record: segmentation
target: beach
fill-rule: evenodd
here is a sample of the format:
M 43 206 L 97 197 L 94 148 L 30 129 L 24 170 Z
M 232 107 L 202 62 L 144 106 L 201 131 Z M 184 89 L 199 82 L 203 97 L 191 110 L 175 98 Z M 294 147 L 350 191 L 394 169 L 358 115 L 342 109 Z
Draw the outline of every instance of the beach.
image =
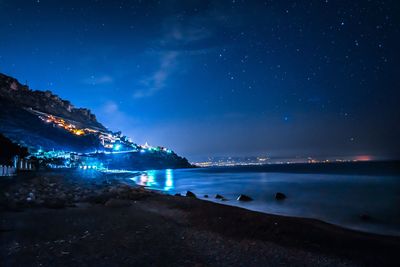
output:
M 28 175 L 22 179 L 17 178 L 2 184 L 0 243 L 3 266 L 134 266 L 279 266 L 397 266 L 400 262 L 397 255 L 400 248 L 400 238 L 352 231 L 316 220 L 266 214 L 189 197 L 169 195 L 125 184 L 111 175 L 99 175 L 96 180 L 75 179 L 80 175 L 67 172 L 42 172 Z M 35 200 L 21 201 L 22 197 L 14 196 L 17 191 L 23 195 L 25 191 L 34 191 Z
M 395 162 L 350 162 L 346 163 L 298 164 L 276 164 L 252 166 L 236 166 L 183 169 L 151 170 L 143 172 L 139 175 L 131 175 L 130 180 L 137 184 L 172 195 L 177 193 L 184 194 L 188 190 L 194 192 L 198 198 L 228 205 L 236 206 L 255 211 L 271 214 L 316 219 L 350 229 L 379 234 L 400 236 L 400 172 Z M 240 193 L 251 197 L 253 201 L 236 201 Z M 287 197 L 283 200 L 277 201 L 275 197 L 277 192 L 281 192 Z M 214 198 L 218 193 L 223 199 Z

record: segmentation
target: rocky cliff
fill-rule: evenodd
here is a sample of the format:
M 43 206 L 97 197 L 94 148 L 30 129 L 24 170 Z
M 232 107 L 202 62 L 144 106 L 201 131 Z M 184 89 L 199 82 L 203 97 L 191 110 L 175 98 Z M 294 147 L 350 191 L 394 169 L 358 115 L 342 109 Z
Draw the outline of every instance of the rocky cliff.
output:
M 105 132 L 106 128 L 96 120 L 96 116 L 88 109 L 84 108 L 75 108 L 68 100 L 64 100 L 50 91 L 31 90 L 28 86 L 22 84 L 16 79 L 0 73 L 0 98 L 18 106 L 30 108 L 43 112 L 75 121 L 84 124 L 88 127 L 94 127 Z
M 58 127 L 53 127 L 53 125 L 45 123 L 35 115 L 13 103 L 0 97 L 0 133 L 9 139 L 23 147 L 36 149 L 40 148 L 46 150 L 61 150 L 81 152 L 90 152 L 95 150 L 101 148 L 101 144 L 97 137 L 91 135 L 85 136 L 76 136 Z

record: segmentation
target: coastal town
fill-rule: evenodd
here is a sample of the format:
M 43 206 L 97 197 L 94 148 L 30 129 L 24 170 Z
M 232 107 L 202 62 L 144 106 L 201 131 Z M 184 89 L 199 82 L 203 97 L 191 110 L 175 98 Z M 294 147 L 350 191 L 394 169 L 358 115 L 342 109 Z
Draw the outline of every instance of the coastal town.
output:
M 327 0 L 309 1 L 113 0 L 0 0 L 0 267 L 117 267 L 121 266 L 156 267 L 400 267 L 400 83 L 400 1 L 367 0 L 339 1 Z
M 119 132 L 104 131 L 101 129 L 95 127 L 89 128 L 87 127 L 83 128 L 79 128 L 80 123 L 67 119 L 56 116 L 35 110 L 31 109 L 27 110 L 38 116 L 45 123 L 53 125 L 53 127 L 58 127 L 75 135 L 78 136 L 92 135 L 97 137 L 101 142 L 102 146 L 104 147 L 104 151 L 120 151 L 118 152 L 130 151 L 128 152 L 137 151 L 143 152 L 150 151 L 161 151 L 169 153 L 172 153 L 172 150 L 160 146 L 154 147 L 149 145 L 147 142 L 143 145 L 138 145 L 134 143 L 131 139 Z

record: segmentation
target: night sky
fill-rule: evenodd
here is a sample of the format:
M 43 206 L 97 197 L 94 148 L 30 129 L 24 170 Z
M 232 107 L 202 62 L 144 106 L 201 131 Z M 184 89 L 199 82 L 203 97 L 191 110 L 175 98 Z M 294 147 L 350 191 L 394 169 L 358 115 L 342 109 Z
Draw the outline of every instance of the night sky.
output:
M 399 157 L 400 151 L 400 1 L 336 1 L 330 0 L 308 1 L 193 1 L 19 0 L 0 0 L 0 72 L 13 76 L 34 89 L 50 90 L 80 107 L 90 108 L 102 123 L 113 130 L 120 130 L 137 142 L 168 146 L 189 159 L 196 159 L 203 156 L 234 155 L 305 156 L 351 156 L 370 155 L 376 158 Z

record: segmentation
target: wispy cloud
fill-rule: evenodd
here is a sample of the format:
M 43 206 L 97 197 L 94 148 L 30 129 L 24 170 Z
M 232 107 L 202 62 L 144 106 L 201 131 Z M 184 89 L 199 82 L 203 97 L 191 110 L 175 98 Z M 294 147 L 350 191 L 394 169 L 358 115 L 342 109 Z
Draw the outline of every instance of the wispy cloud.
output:
M 126 134 L 131 137 L 133 137 L 133 132 L 130 131 L 139 123 L 138 119 L 134 118 L 120 109 L 119 104 L 113 101 L 108 101 L 101 106 L 99 110 L 96 111 L 100 121 L 104 121 L 110 129 L 123 131 Z
M 95 76 L 93 75 L 83 80 L 83 83 L 93 85 L 99 85 L 113 83 L 114 81 L 113 77 L 109 75 Z
M 175 51 L 168 51 L 162 54 L 159 67 L 153 74 L 146 78 L 140 81 L 144 88 L 134 91 L 134 98 L 141 98 L 153 96 L 156 93 L 165 87 L 166 81 L 172 72 L 175 65 L 176 65 L 177 59 L 179 53 Z
M 104 105 L 102 111 L 103 109 L 104 113 L 109 114 L 116 114 L 114 113 L 119 112 L 119 110 L 118 105 L 114 102 L 110 101 L 108 102 Z
M 159 56 L 159 63 L 158 68 L 140 81 L 140 87 L 134 91 L 133 96 L 136 99 L 154 96 L 158 92 L 166 87 L 169 79 L 180 66 L 181 62 L 180 58 L 191 56 L 202 55 L 210 51 L 215 44 L 213 38 L 217 35 L 211 26 L 215 24 L 221 24 L 208 13 L 200 15 L 186 18 L 185 23 L 175 17 L 166 18 L 163 23 L 162 30 L 162 38 L 157 39 L 152 41 L 150 47 L 149 54 Z M 210 27 L 209 22 L 211 17 L 212 22 Z
M 161 45 L 168 47 L 173 47 L 183 49 L 189 49 L 189 46 L 206 39 L 212 37 L 212 32 L 209 30 L 201 26 L 174 24 L 168 25 L 169 26 L 164 38 L 160 41 Z

